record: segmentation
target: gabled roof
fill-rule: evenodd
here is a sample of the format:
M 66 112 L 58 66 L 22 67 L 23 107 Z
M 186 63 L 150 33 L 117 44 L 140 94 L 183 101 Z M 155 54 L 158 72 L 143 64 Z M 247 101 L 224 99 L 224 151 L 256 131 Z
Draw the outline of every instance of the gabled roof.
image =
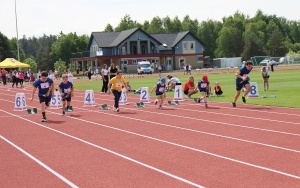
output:
M 133 34 L 138 31 L 142 32 L 150 38 L 151 38 L 157 42 L 159 44 L 161 44 L 161 42 L 154 38 L 150 35 L 139 28 L 135 28 L 127 30 L 126 30 L 119 32 L 92 32 L 88 46 L 89 48 L 94 37 L 97 43 L 100 48 L 107 47 L 113 47 L 117 46 L 121 43 L 127 39 Z
M 117 46 L 128 38 L 134 33 L 138 30 L 138 28 L 134 28 L 132 29 L 126 30 L 119 33 L 119 34 L 110 45 L 110 47 L 112 47 Z
M 166 44 L 168 46 L 164 49 L 171 49 L 177 45 L 186 35 L 190 34 L 196 39 L 203 45 L 205 44 L 197 37 L 189 31 L 185 31 L 183 32 L 167 34 L 154 34 L 150 35 L 152 36 L 162 43 L 162 44 Z

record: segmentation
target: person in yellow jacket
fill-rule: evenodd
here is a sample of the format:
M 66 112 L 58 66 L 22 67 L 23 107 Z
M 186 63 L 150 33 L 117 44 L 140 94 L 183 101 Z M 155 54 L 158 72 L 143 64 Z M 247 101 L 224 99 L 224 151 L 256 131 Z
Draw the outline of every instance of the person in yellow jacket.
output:
M 122 76 L 122 72 L 123 71 L 119 70 L 117 71 L 117 75 L 110 80 L 108 84 L 108 94 L 110 95 L 111 91 L 113 93 L 115 102 L 114 101 L 114 106 L 113 110 L 117 112 L 119 112 L 120 111 L 119 106 L 119 100 L 121 96 L 123 87 L 125 90 L 127 87 L 126 80 Z M 128 92 L 127 90 L 126 92 Z

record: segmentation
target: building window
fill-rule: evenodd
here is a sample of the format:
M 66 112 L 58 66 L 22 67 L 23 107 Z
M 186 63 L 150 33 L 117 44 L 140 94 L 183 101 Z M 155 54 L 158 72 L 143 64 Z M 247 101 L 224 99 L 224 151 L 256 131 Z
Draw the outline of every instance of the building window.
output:
M 193 50 L 194 48 L 194 43 L 192 41 L 190 44 L 190 49 Z

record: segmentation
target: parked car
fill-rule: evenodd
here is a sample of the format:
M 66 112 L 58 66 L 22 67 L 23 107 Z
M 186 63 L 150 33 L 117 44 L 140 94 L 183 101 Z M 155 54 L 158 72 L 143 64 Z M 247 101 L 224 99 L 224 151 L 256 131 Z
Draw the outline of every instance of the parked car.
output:
M 268 62 L 269 61 L 270 61 L 270 67 L 273 63 L 275 65 L 279 65 L 280 63 L 273 60 L 274 61 L 270 60 L 272 61 L 269 60 L 265 60 L 261 61 L 259 65 L 262 66 L 267 66 Z

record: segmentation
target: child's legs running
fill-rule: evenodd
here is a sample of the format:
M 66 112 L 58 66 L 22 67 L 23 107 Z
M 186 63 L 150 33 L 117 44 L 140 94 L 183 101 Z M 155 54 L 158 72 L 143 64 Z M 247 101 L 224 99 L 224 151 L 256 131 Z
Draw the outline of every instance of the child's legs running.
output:
M 205 91 L 201 91 L 202 98 L 201 96 L 202 100 L 203 98 L 204 103 L 207 103 L 207 96 L 206 98 L 207 93 Z
M 121 96 L 121 92 L 119 92 L 116 90 L 112 90 L 112 92 L 114 95 L 114 99 L 115 101 L 114 106 L 115 108 L 119 108 L 119 100 Z

